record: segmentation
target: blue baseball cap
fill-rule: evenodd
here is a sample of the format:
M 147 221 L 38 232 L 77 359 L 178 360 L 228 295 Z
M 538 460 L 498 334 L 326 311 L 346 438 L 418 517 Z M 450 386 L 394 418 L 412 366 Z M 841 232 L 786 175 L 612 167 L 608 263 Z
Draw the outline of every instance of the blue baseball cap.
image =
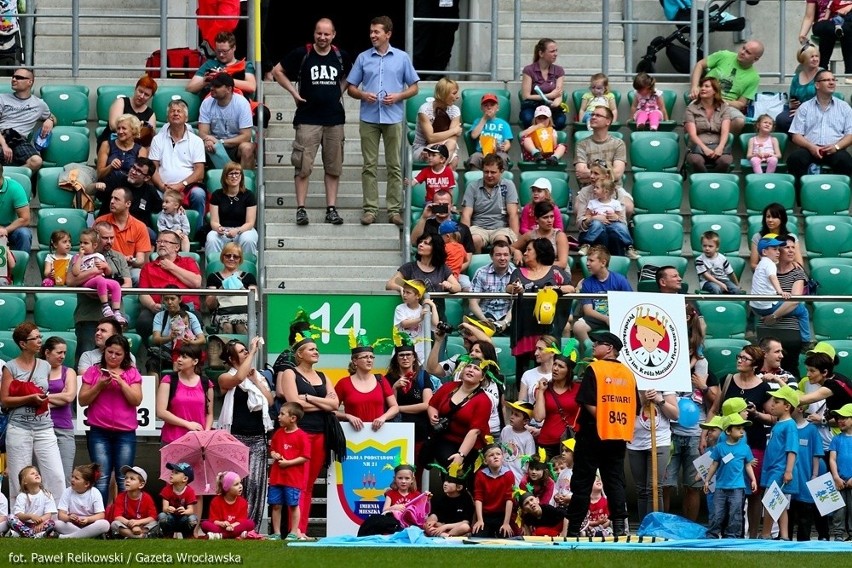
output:
M 458 232 L 458 225 L 453 219 L 448 219 L 440 223 L 438 230 L 439 235 L 443 235 Z

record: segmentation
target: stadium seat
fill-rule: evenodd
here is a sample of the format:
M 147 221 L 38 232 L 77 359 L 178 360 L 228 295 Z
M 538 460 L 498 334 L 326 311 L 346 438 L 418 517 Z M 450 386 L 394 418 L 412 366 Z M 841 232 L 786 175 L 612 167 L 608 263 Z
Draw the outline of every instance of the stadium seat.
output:
M 128 341 L 131 347 L 131 351 L 135 357 L 139 358 L 140 356 L 143 344 L 141 336 L 137 333 L 133 332 L 124 332 L 123 335 Z
M 469 127 L 477 122 L 482 115 L 481 104 L 481 97 L 488 92 L 497 95 L 499 108 L 496 116 L 510 123 L 513 123 L 513 118 L 511 100 L 511 93 L 505 89 L 495 89 L 467 88 L 462 90 L 461 95 L 461 117 L 465 132 Z
M 99 126 L 106 126 L 109 118 L 109 110 L 116 98 L 127 97 L 133 96 L 136 87 L 129 85 L 103 85 L 97 88 L 96 110 Z
M 635 226 L 642 224 L 655 223 L 663 221 L 668 221 L 676 223 L 683 224 L 683 217 L 678 213 L 650 213 L 648 214 L 634 215 L 633 222 Z
M 181 256 L 192 258 L 200 268 L 202 266 L 201 261 L 201 256 L 196 252 L 191 251 L 187 252 L 182 251 L 178 253 Z M 158 256 L 157 252 L 152 252 L 150 256 L 150 260 L 155 260 Z
M 743 339 L 729 339 L 706 339 L 704 343 L 704 355 L 708 362 L 709 370 L 722 381 L 729 374 L 737 372 L 736 367 L 736 357 L 741 349 L 751 343 Z
M 699 301 L 697 305 L 706 324 L 706 337 L 715 339 L 728 338 L 744 338 L 746 332 L 748 311 L 745 302 L 725 301 Z
M 843 257 L 852 256 L 852 224 L 833 220 L 823 220 L 825 221 L 811 222 L 807 223 L 805 229 L 805 243 L 808 256 Z
M 464 312 L 464 301 L 456 298 L 445 298 L 444 317 L 446 322 L 456 328 L 462 323 Z
M 737 217 L 721 215 L 694 215 L 692 219 L 691 238 L 691 245 L 694 256 L 699 256 L 702 252 L 701 240 L 703 232 L 710 231 L 715 231 L 720 237 L 719 253 L 735 256 L 739 253 L 741 242 L 741 225 Z
M 829 342 L 835 349 L 839 364 L 834 368 L 835 372 L 846 377 L 852 376 L 852 340 L 833 340 Z
M 850 178 L 844 175 L 828 174 L 806 175 L 801 177 L 800 182 L 801 189 L 800 194 L 802 213 L 806 217 L 810 215 L 848 215 L 850 203 Z
M 852 289 L 852 266 L 831 264 L 833 265 L 821 266 L 811 269 L 811 277 L 820 284 L 816 295 L 848 295 Z
M 27 195 L 32 195 L 32 182 L 31 177 L 27 174 L 21 173 L 17 171 L 12 172 L 8 171 L 11 168 L 4 167 L 3 177 L 6 178 L 13 179 L 19 183 L 22 187 Z
M 51 293 L 36 293 L 34 307 L 34 322 L 40 329 L 48 331 L 74 331 L 75 325 L 74 313 L 77 303 L 77 295 L 69 293 Z
M 551 198 L 560 210 L 565 209 L 569 206 L 571 192 L 567 180 L 565 179 L 550 178 L 551 186 Z M 522 177 L 517 188 L 519 199 L 521 206 L 531 202 L 532 199 L 531 190 L 532 185 L 537 178 L 530 180 Z
M 663 100 L 669 120 L 661 121 L 659 127 L 659 131 L 672 131 L 679 125 L 678 121 L 672 119 L 673 115 L 673 110 L 676 104 L 677 94 L 674 90 L 662 89 L 663 96 Z M 635 91 L 632 89 L 627 92 L 628 105 L 631 107 L 635 98 Z M 627 122 L 629 128 L 633 131 L 637 130 L 636 124 L 632 117 Z
M 455 355 L 459 355 L 459 356 L 467 354 L 467 351 L 464 346 L 463 339 L 459 336 L 450 336 L 446 338 L 446 357 L 449 358 Z
M 410 131 L 414 130 L 418 121 L 418 111 L 422 104 L 426 102 L 428 98 L 434 98 L 434 91 L 424 89 L 414 96 L 405 101 L 405 114 L 407 126 Z
M 472 254 L 471 261 L 466 272 L 468 276 L 472 279 L 478 269 L 489 264 L 491 262 L 491 258 L 489 254 L 479 253 L 481 254 Z
M 852 339 L 852 306 L 844 302 L 814 302 L 813 307 L 813 321 L 814 333 L 817 340 L 840 340 Z
M 57 126 L 86 126 L 89 112 L 89 100 L 88 95 L 76 90 L 60 89 L 56 89 L 42 94 L 42 98 L 57 119 Z
M 629 158 L 632 171 L 679 172 L 680 156 L 680 144 L 676 134 L 669 132 L 633 132 L 630 137 Z
M 18 296 L 4 293 L 0 293 L 0 321 L 3 328 L 13 329 L 15 325 L 26 320 L 26 302 Z
M 29 261 L 30 253 L 29 251 L 24 251 L 14 250 L 13 252 L 16 263 L 12 271 L 12 283 L 17 286 L 23 286 L 26 272 Z
M 730 265 L 739 282 L 741 280 L 744 270 L 746 262 L 745 259 L 739 256 L 729 256 L 728 259 Z
M 684 277 L 689 263 L 687 258 L 683 256 L 676 257 L 665 255 L 646 255 L 637 259 L 637 265 L 639 272 L 639 280 L 655 280 L 655 276 L 651 276 L 651 271 L 655 271 L 662 266 L 671 266 L 675 268 L 680 276 Z
M 208 169 L 205 174 L 204 182 L 208 193 L 211 194 L 222 187 L 221 181 L 222 169 Z M 254 170 L 244 170 L 245 184 L 248 191 L 256 192 L 255 174 Z
M 0 331 L 0 360 L 9 361 L 17 357 L 20 353 L 20 348 L 15 343 L 12 337 L 12 331 L 2 330 L 4 331 Z
M 745 158 L 747 155 L 749 143 L 756 133 L 743 133 L 739 135 L 739 141 L 742 152 L 741 167 L 744 172 L 749 172 L 754 173 L 752 165 L 749 159 Z M 777 132 L 773 132 L 772 135 L 778 141 L 780 150 L 783 157 L 787 145 L 788 137 L 785 133 Z M 777 173 L 782 173 L 786 171 L 786 165 L 783 161 L 779 160 L 776 170 Z
M 796 179 L 790 174 L 756 174 L 752 173 L 745 176 L 745 201 L 748 214 L 760 214 L 769 203 L 780 203 L 788 213 L 792 215 L 795 204 L 796 196 L 794 184 Z
M 681 255 L 683 247 L 683 228 L 681 224 L 671 221 L 661 220 L 657 222 L 637 224 L 634 228 L 634 248 L 643 255 Z
M 732 215 L 737 213 L 740 197 L 739 175 L 731 173 L 694 173 L 689 176 L 690 187 L 689 192 L 689 205 L 693 214 L 727 214 Z
M 157 92 L 151 100 L 151 107 L 154 111 L 159 125 L 167 123 L 167 114 L 168 104 L 173 100 L 181 99 L 186 102 L 189 110 L 188 117 L 188 123 L 197 124 L 201 100 L 198 95 L 186 91 L 183 87 L 175 86 L 168 86 L 160 85 Z
M 90 94 L 90 90 L 88 86 L 80 84 L 52 84 L 40 86 L 39 97 L 43 99 L 49 93 L 60 92 L 67 92 L 74 91 L 79 92 L 87 96 Z
M 611 256 L 608 268 L 609 271 L 616 272 L 624 276 L 627 276 L 631 263 L 629 258 L 622 256 Z M 590 275 L 587 264 L 584 257 L 580 262 L 581 268 L 584 278 L 588 278 Z
M 811 274 L 819 268 L 827 266 L 829 267 L 840 266 L 852 266 L 852 258 L 828 257 L 815 257 L 807 259 L 809 268 L 809 273 Z
M 53 134 L 49 146 L 42 152 L 45 167 L 56 166 L 64 166 L 69 163 L 87 163 L 89 159 L 90 143 L 88 134 L 84 134 L 77 127 L 58 126 L 53 129 Z
M 505 386 L 508 390 L 510 386 L 514 386 L 516 378 L 516 362 L 511 352 L 510 337 L 498 336 L 494 336 L 492 341 L 497 352 L 498 364 L 500 367 L 500 371 L 505 380 Z
M 79 236 L 80 232 L 87 227 L 87 216 L 86 212 L 80 209 L 64 208 L 43 208 L 38 211 L 38 216 L 36 236 L 41 250 L 49 250 L 50 238 L 53 231 L 61 229 L 67 231 L 71 234 L 72 247 L 77 248 L 79 245 Z
M 58 186 L 60 176 L 63 172 L 63 167 L 44 167 L 39 170 L 37 174 L 37 194 L 42 207 L 74 208 L 74 204 L 75 192 L 67 191 Z
M 678 173 L 675 177 L 654 179 L 647 177 L 634 178 L 632 193 L 635 209 L 635 214 L 660 213 L 679 213 L 683 194 L 683 183 Z
M 544 160 L 538 161 L 526 161 L 522 160 L 518 162 L 518 169 L 522 172 L 528 171 L 537 172 L 553 171 L 554 172 L 564 173 L 567 169 L 570 156 L 567 151 L 557 163 L 551 164 Z M 556 131 L 556 138 L 557 144 L 564 144 L 567 149 L 568 133 L 564 131 Z M 518 144 L 520 144 L 520 138 L 518 138 Z
M 573 90 L 571 96 L 573 105 L 571 115 L 574 121 L 574 130 L 587 129 L 587 124 L 581 121 L 581 116 L 578 114 L 581 107 L 583 95 L 589 90 L 588 88 Z M 609 89 L 615 97 L 616 105 L 617 109 L 620 104 L 622 96 L 620 92 L 612 89 Z M 623 124 L 621 121 L 613 121 L 608 129 L 611 131 L 616 131 L 620 129 Z

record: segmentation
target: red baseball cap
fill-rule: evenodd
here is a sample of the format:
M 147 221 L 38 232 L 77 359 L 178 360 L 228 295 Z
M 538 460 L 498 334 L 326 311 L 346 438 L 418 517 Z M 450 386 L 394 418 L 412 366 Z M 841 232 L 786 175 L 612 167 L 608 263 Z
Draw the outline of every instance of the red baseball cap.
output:
M 498 99 L 496 95 L 492 93 L 487 93 L 481 97 L 481 104 L 486 104 L 484 103 L 489 102 L 498 103 Z

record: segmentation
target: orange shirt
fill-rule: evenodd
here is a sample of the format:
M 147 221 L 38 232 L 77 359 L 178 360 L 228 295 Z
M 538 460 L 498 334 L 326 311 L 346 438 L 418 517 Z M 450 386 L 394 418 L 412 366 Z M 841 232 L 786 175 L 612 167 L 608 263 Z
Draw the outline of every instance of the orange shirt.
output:
M 110 213 L 96 218 L 95 223 L 105 221 L 109 223 L 114 227 L 115 235 L 115 239 L 113 245 L 113 249 L 126 257 L 131 256 L 135 256 L 138 252 L 149 253 L 153 250 L 147 227 L 144 223 L 129 215 L 126 226 L 122 229 L 119 227 L 113 214 Z
M 603 360 L 596 360 L 589 365 L 594 371 L 596 382 L 597 399 L 596 408 L 596 424 L 600 440 L 619 440 L 628 441 L 632 440 L 637 406 L 637 394 L 635 378 L 629 368 L 617 361 Z

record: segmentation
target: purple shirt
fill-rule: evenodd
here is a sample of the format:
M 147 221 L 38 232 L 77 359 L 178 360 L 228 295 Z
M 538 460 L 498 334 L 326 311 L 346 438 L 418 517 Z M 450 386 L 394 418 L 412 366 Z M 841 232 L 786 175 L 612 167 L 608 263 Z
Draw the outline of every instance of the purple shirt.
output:
M 69 430 L 73 430 L 72 407 L 70 403 L 65 405 L 51 408 L 51 416 L 55 429 Z M 60 378 L 53 380 L 49 380 L 48 385 L 48 394 L 59 394 L 64 390 L 65 386 L 66 378 L 68 367 L 62 365 Z

